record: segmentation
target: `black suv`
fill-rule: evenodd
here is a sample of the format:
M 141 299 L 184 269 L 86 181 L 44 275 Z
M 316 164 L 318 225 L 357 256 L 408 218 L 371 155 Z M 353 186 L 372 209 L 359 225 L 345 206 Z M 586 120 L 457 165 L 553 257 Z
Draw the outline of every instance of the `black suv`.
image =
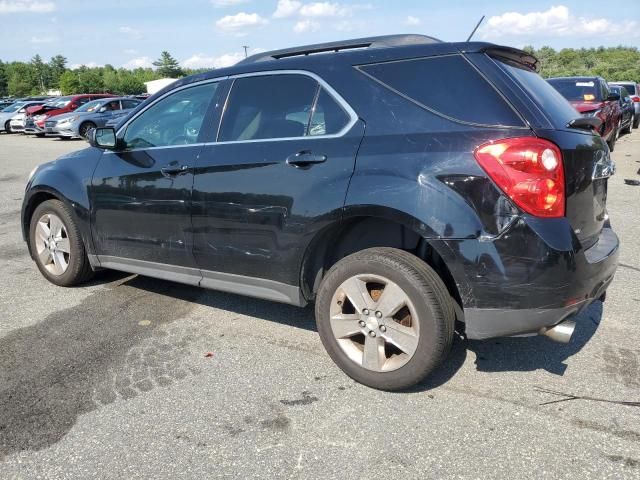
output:
M 92 147 L 37 167 L 28 181 L 22 212 L 22 229 L 31 254 L 43 275 L 56 285 L 69 286 L 84 282 L 96 269 L 109 268 L 302 306 L 314 301 L 318 333 L 330 356 L 349 376 L 373 388 L 400 390 L 419 382 L 447 356 L 456 328 L 472 340 L 521 334 L 542 334 L 568 342 L 574 327 L 573 316 L 604 295 L 617 267 L 618 243 L 606 213 L 607 179 L 614 171 L 606 143 L 594 130 L 596 121 L 578 115 L 568 102 L 536 73 L 536 59 L 522 51 L 485 43 L 445 43 L 426 36 L 400 35 L 352 40 L 262 53 L 235 66 L 181 79 L 146 101 L 115 129 L 98 128 L 89 136 Z

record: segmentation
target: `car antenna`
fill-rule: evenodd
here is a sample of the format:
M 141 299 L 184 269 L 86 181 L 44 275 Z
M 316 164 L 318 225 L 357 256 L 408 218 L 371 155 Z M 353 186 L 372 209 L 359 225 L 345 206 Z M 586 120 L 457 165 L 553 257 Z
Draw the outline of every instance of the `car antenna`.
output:
M 485 17 L 484 15 L 483 15 L 476 25 L 475 27 L 467 39 L 466 42 L 469 42 L 479 27 L 483 21 Z

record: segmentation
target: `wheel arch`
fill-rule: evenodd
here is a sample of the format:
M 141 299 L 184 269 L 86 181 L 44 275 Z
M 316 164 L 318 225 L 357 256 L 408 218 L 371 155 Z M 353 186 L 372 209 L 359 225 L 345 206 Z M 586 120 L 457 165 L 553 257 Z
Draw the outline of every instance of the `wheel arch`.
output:
M 418 226 L 420 221 L 402 212 L 388 208 L 376 207 L 372 209 L 358 209 L 348 213 L 342 220 L 326 227 L 317 233 L 308 245 L 302 261 L 300 283 L 303 295 L 308 300 L 313 300 L 324 275 L 336 262 L 348 255 L 367 248 L 380 247 L 391 247 L 407 251 L 419 257 L 432 267 L 442 279 L 451 295 L 460 307 L 462 304 L 460 290 L 467 289 L 460 284 L 467 284 L 463 276 L 450 267 L 453 258 L 444 243 L 424 235 Z

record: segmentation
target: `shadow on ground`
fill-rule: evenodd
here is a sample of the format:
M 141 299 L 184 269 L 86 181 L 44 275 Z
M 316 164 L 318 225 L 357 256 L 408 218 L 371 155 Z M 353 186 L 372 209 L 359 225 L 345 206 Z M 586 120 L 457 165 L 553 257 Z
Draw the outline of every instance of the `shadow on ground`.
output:
M 55 444 L 71 429 L 80 415 L 121 398 L 125 400 L 199 372 L 188 360 L 191 344 L 197 339 L 178 322 L 198 305 L 204 305 L 311 331 L 316 331 L 312 308 L 301 308 L 196 288 L 149 278 L 106 272 L 95 278 L 94 284 L 104 283 L 106 288 L 94 292 L 78 305 L 51 313 L 41 323 L 13 331 L 0 340 L 0 458 L 24 450 L 38 450 Z M 413 391 L 429 390 L 446 383 L 466 361 L 467 349 L 476 353 L 478 370 L 487 372 L 545 370 L 562 376 L 568 358 L 578 352 L 595 333 L 602 314 L 602 306 L 598 301 L 579 317 L 577 332 L 569 345 L 560 345 L 539 337 L 501 339 L 478 342 L 455 339 L 451 354 L 444 365 Z

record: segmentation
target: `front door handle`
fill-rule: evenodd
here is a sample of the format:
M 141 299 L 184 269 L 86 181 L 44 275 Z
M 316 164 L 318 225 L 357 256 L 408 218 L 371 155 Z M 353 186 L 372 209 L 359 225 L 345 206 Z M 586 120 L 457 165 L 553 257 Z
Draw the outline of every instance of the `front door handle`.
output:
M 163 176 L 168 177 L 184 174 L 188 172 L 190 167 L 187 165 L 172 165 L 161 168 L 160 170 Z
M 291 155 L 286 159 L 286 163 L 293 166 L 301 168 L 308 167 L 314 164 L 322 163 L 327 160 L 327 155 L 320 155 L 312 153 L 311 151 L 305 150 L 306 151 L 301 151 Z

